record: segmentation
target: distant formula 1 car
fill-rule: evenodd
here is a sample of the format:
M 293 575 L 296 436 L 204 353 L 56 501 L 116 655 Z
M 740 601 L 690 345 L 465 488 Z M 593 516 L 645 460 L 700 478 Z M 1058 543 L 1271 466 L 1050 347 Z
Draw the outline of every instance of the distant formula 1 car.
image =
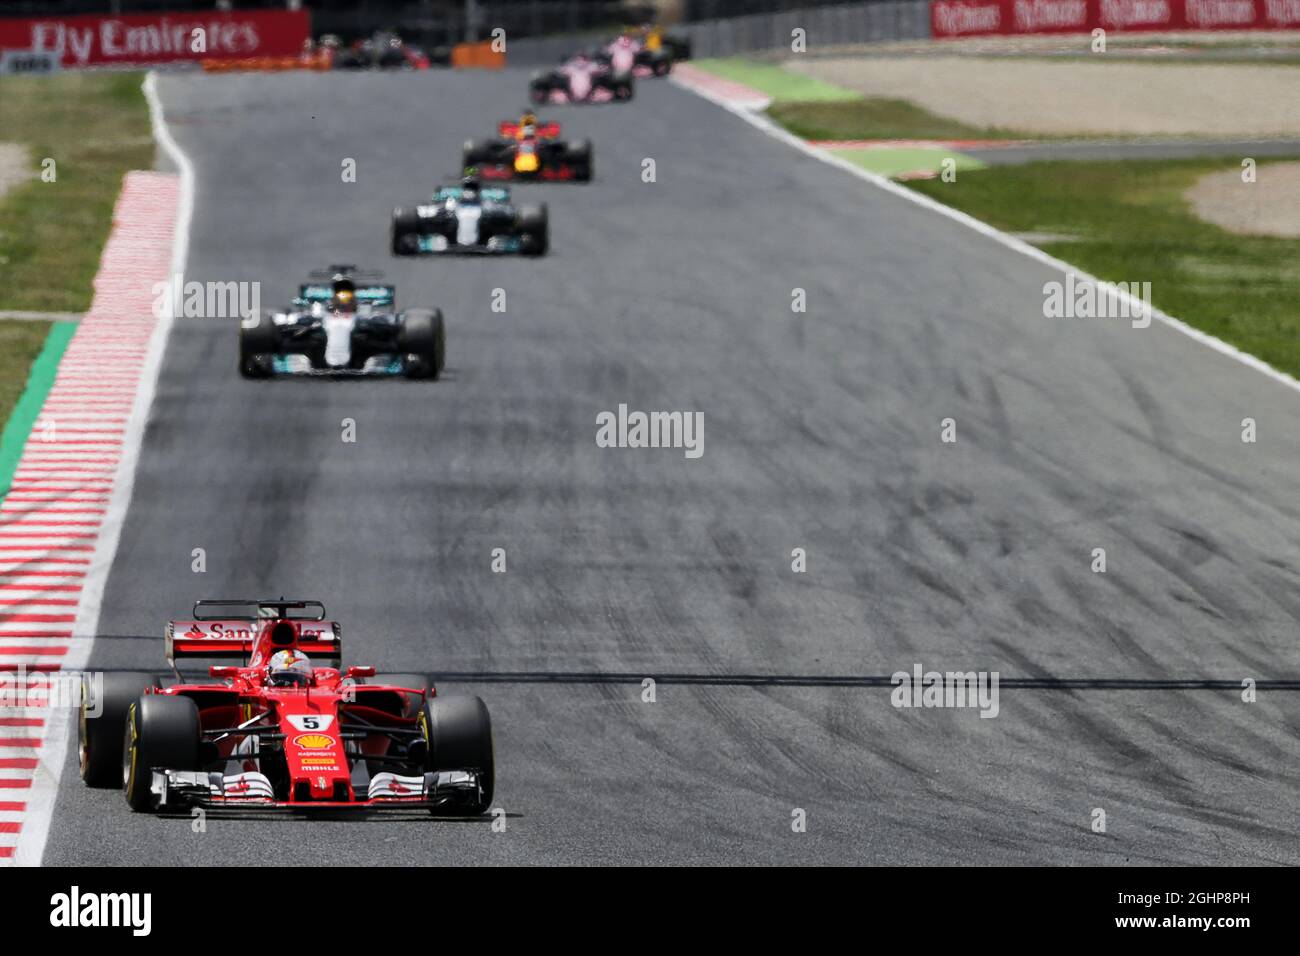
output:
M 598 103 L 614 101 L 626 102 L 633 98 L 635 81 L 630 67 L 625 71 L 616 71 L 610 61 L 600 56 L 590 57 L 584 54 L 579 54 L 564 62 L 557 70 L 535 72 L 530 82 L 530 100 L 535 103 Z
M 626 34 L 617 38 L 601 51 L 599 58 L 602 62 L 608 62 L 615 72 L 632 72 L 636 77 L 665 76 L 671 72 L 674 57 L 670 51 L 662 47 L 650 49 L 641 37 Z
M 395 287 L 375 283 L 383 273 L 358 271 L 353 265 L 336 265 L 327 270 L 312 273 L 287 311 L 270 311 L 241 322 L 239 341 L 239 371 L 246 378 L 266 378 L 281 374 L 381 374 L 437 379 L 444 366 L 446 353 L 444 320 L 440 310 L 414 309 L 395 311 Z
M 198 601 L 192 619 L 169 622 L 165 632 L 165 656 L 173 671 L 183 658 L 234 659 L 237 664 L 210 666 L 208 680 L 167 681 L 145 673 L 106 672 L 100 685 L 86 682 L 79 713 L 80 777 L 91 787 L 121 787 L 132 811 L 178 811 L 197 806 L 212 810 L 427 810 L 436 815 L 478 815 L 491 805 L 494 786 L 494 753 L 489 713 L 480 697 L 439 697 L 424 675 L 396 674 L 376 677 L 374 667 L 341 667 L 341 630 L 318 601 L 264 601 Z M 315 665 L 308 655 L 317 655 L 326 666 Z
M 469 140 L 464 144 L 463 159 L 465 167 L 475 169 L 483 179 L 500 180 L 589 181 L 592 174 L 592 147 L 590 141 L 559 142 L 560 127 L 559 123 L 541 123 L 532 113 L 526 113 L 517 121 L 503 121 L 499 125 L 497 138 L 489 140 Z
M 470 175 L 459 184 L 440 187 L 430 199 L 409 209 L 397 207 L 392 214 L 391 244 L 394 255 L 437 254 L 518 254 L 530 256 L 545 255 L 549 245 L 548 210 L 546 204 L 513 205 L 507 187 L 483 186 L 477 176 Z
M 378 31 L 369 38 L 356 41 L 351 47 L 344 48 L 333 45 L 333 65 L 335 69 L 392 69 L 421 70 L 430 68 L 430 58 L 421 50 L 407 44 L 395 33 Z

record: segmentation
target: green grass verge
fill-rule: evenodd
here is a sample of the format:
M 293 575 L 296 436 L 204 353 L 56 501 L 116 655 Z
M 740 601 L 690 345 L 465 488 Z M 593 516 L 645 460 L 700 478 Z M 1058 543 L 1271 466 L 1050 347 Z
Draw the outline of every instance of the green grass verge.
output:
M 940 148 L 873 148 L 869 149 L 833 149 L 832 153 L 870 172 L 889 177 L 920 170 L 929 170 L 937 173 L 942 171 L 944 159 L 953 159 L 957 172 L 985 168 L 986 163 L 952 150 Z
M 0 498 L 7 492 L 16 466 L 28 437 L 55 377 L 60 359 L 76 328 L 75 322 L 34 322 L 0 321 L 0 419 L 7 422 L 0 436 Z
M 863 98 L 857 92 L 786 70 L 778 64 L 758 61 L 740 57 L 698 59 L 690 61 L 691 65 L 732 81 L 746 85 L 778 101 L 821 102 L 847 101 Z
M 733 57 L 695 60 L 692 64 L 713 74 L 748 86 L 774 99 L 767 114 L 795 135 L 812 140 L 856 139 L 975 139 L 1034 138 L 1011 131 L 978 127 L 938 116 L 905 100 L 867 97 L 855 91 L 789 71 L 779 64 Z
M 853 100 L 830 102 L 775 101 L 768 109 L 768 115 L 796 135 L 809 140 L 871 139 L 979 139 L 1032 138 L 1007 131 L 978 127 L 938 116 L 905 100 L 859 97 Z
M 1151 282 L 1153 305 L 1199 329 L 1220 338 L 1296 377 L 1300 372 L 1300 240 L 1235 235 L 1197 218 L 1182 196 L 1204 174 L 1240 166 L 1236 161 L 1217 159 L 1185 160 L 1039 163 L 963 173 L 954 182 L 914 181 L 909 187 L 1004 230 L 1075 237 L 1071 240 L 1039 243 L 1042 249 L 1100 278 L 1112 281 Z
M 148 110 L 141 89 L 143 74 L 132 72 L 69 72 L 50 76 L 4 77 L 2 141 L 25 144 L 34 177 L 0 198 L 0 310 L 85 311 L 91 303 L 92 283 L 125 171 L 152 168 L 154 152 Z M 56 182 L 44 182 L 38 175 L 46 158 L 55 160 Z

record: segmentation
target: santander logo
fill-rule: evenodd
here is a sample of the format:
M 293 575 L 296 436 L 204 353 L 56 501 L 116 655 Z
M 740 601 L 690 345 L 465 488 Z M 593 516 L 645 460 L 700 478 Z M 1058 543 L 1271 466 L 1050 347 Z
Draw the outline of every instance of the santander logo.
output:
M 1240 26 L 1253 24 L 1255 20 L 1255 7 L 1254 0 L 1186 0 L 1186 17 L 1189 25 L 1211 27 L 1218 26 Z
M 1168 0 L 1101 0 L 1101 23 L 1109 27 L 1122 27 L 1142 25 L 1164 25 L 1172 22 L 1172 11 Z
M 1274 25 L 1285 26 L 1300 24 L 1300 0 L 1265 0 L 1265 15 L 1267 22 Z
M 997 32 L 1001 26 L 1001 12 L 998 4 L 968 5 L 964 3 L 937 3 L 933 6 L 936 32 L 945 35 Z
M 1016 0 L 1014 6 L 1015 20 L 1018 30 L 1025 32 L 1033 32 L 1067 28 L 1081 28 L 1086 24 L 1088 13 L 1087 0 Z

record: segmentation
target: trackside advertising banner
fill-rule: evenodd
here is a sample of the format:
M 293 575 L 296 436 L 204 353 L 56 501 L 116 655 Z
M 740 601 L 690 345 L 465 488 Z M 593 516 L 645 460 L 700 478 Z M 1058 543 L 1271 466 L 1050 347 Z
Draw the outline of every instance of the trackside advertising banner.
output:
M 1170 30 L 1259 30 L 1300 28 L 1300 0 L 933 0 L 930 7 L 932 34 L 937 37 L 1091 32 L 1095 28 L 1117 31 Z
M 310 33 L 310 15 L 304 10 L 251 10 L 115 16 L 84 16 L 16 19 L 0 18 L 0 50 L 45 51 L 59 53 L 64 68 L 99 66 L 164 64 L 191 61 L 196 63 L 209 58 L 232 59 L 298 55 Z

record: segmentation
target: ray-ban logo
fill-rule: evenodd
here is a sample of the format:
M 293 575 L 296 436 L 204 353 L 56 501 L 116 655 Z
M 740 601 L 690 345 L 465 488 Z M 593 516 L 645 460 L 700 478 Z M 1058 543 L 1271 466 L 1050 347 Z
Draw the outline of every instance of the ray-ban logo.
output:
M 703 456 L 703 412 L 629 411 L 627 404 L 619 404 L 617 413 L 603 410 L 596 417 L 597 426 L 596 443 L 599 448 L 683 448 L 685 458 L 694 459 Z

